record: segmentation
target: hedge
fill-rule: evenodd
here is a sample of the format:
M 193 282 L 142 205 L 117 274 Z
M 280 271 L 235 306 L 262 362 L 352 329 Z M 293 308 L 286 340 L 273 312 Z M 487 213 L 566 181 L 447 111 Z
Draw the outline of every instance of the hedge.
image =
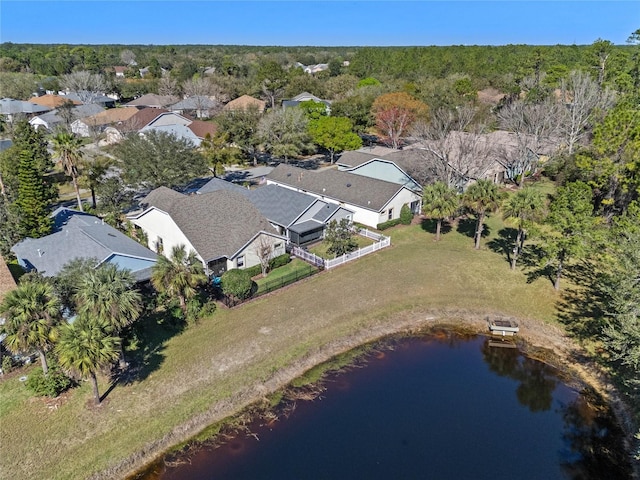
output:
M 400 224 L 402 221 L 398 218 L 399 219 L 395 219 L 384 222 L 377 225 L 376 229 L 381 231 L 392 227 Z

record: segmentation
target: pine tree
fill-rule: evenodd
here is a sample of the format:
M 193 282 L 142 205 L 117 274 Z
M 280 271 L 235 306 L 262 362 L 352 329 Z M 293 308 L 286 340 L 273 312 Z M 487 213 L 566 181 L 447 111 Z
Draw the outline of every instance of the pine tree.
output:
M 37 238 L 50 234 L 52 224 L 49 215 L 49 205 L 57 197 L 54 190 L 39 167 L 39 160 L 30 154 L 29 150 L 21 150 L 19 157 L 19 169 L 18 173 L 19 185 L 18 193 L 15 205 L 19 220 L 19 230 L 21 235 Z

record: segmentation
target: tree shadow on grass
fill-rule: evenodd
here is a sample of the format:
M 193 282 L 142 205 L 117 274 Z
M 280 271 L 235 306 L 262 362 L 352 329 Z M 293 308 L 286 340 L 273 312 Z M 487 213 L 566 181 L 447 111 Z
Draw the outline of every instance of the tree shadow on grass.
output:
M 429 233 L 436 234 L 437 224 L 437 220 L 433 219 L 421 219 L 421 229 Z M 443 220 L 441 227 L 441 235 L 444 235 L 450 232 L 452 228 L 451 222 Z
M 557 302 L 558 314 L 558 320 L 566 326 L 567 330 L 579 339 L 593 339 L 599 336 L 605 323 L 607 296 L 599 289 L 597 280 L 598 274 L 594 266 L 586 261 L 567 266 L 563 280 L 570 285 L 563 290 L 561 299 Z
M 162 311 L 156 311 L 148 313 L 139 319 L 132 327 L 128 337 L 133 348 L 125 353 L 128 366 L 124 371 L 116 372 L 116 383 L 127 385 L 144 380 L 161 366 L 165 358 L 164 351 L 167 341 L 182 332 L 186 326 L 186 322 L 179 317 L 169 309 Z
M 547 278 L 547 279 L 553 287 L 555 280 L 555 268 L 551 265 L 542 263 L 545 253 L 541 246 L 533 244 L 527 244 L 524 247 L 518 259 L 517 265 L 522 268 L 527 278 L 527 283 L 532 283 L 540 278 Z
M 511 256 L 517 236 L 517 229 L 513 228 L 503 228 L 498 233 L 498 237 L 493 239 L 486 244 L 491 250 L 504 256 L 509 264 L 511 263 Z
M 466 236 L 470 238 L 475 238 L 476 224 L 476 218 L 460 218 L 457 224 L 457 232 Z M 481 236 L 483 238 L 488 237 L 491 233 L 491 229 L 485 222 L 483 230 Z

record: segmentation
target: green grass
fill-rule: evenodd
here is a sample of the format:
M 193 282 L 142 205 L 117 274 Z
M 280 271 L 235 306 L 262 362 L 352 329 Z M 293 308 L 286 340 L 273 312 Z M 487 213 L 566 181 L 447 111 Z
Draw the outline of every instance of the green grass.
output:
M 266 284 L 271 283 L 290 276 L 294 276 L 297 274 L 301 276 L 306 276 L 309 272 L 317 270 L 317 268 L 299 259 L 295 258 L 292 261 L 285 265 L 277 268 L 268 273 L 267 276 L 256 279 L 255 281 L 258 286 L 258 292 L 261 286 Z
M 392 246 L 343 266 L 313 276 L 290 287 L 232 309 L 218 308 L 214 315 L 177 334 L 160 322 L 144 326 L 149 335 L 138 354 L 144 366 L 141 377 L 115 387 L 100 408 L 91 407 L 91 386 L 86 382 L 55 403 L 31 397 L 15 375 L 0 381 L 0 478 L 25 479 L 82 479 L 103 471 L 101 478 L 121 478 L 123 470 L 117 468 L 121 462 L 163 445 L 166 449 L 205 428 L 204 423 L 214 424 L 252 401 L 263 391 L 265 396 L 278 385 L 278 378 L 300 375 L 313 365 L 283 373 L 283 369 L 321 357 L 323 349 L 350 348 L 338 341 L 360 333 L 394 329 L 402 319 L 431 316 L 460 319 L 468 315 L 503 314 L 555 323 L 556 302 L 560 299 L 547 279 L 539 278 L 529 283 L 523 270 L 511 271 L 503 255 L 486 247 L 503 226 L 497 215 L 488 220 L 490 236 L 483 240 L 483 249 L 475 251 L 471 237 L 454 229 L 436 243 L 433 234 L 416 225 L 392 228 L 384 232 L 392 237 Z M 100 377 L 101 393 L 108 387 L 107 379 Z
M 330 245 L 324 241 L 311 245 L 308 250 L 321 258 L 330 259 L 336 258 L 334 254 L 328 252 Z M 373 244 L 375 242 L 372 239 L 358 235 L 354 235 L 353 238 L 356 242 L 358 248 L 362 248 Z

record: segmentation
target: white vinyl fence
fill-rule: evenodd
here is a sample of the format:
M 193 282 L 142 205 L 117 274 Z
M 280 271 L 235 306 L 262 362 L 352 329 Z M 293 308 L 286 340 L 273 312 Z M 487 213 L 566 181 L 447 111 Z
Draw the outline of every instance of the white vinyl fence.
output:
M 376 243 L 349 253 L 343 255 L 334 259 L 324 259 L 313 254 L 298 247 L 293 247 L 292 254 L 318 267 L 330 269 L 369 254 L 391 245 L 391 238 L 365 229 L 356 229 L 353 230 L 358 234 L 376 240 Z

